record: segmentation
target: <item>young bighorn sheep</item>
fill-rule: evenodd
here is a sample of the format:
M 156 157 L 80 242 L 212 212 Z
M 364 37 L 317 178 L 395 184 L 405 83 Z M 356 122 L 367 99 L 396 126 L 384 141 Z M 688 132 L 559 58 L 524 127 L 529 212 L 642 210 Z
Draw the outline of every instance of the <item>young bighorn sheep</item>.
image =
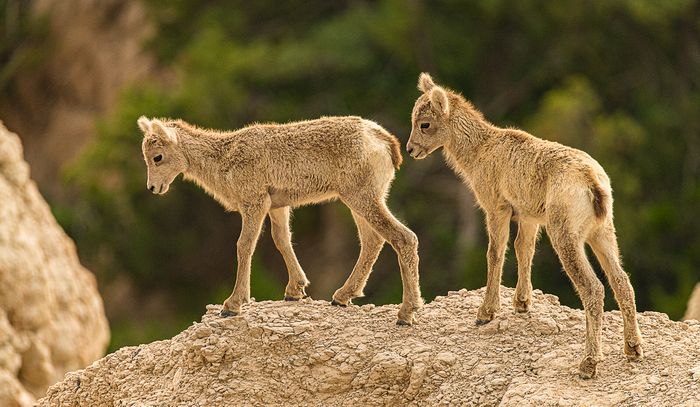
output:
M 333 295 L 333 305 L 348 305 L 352 298 L 361 296 L 372 267 L 385 241 L 389 242 L 398 255 L 403 285 L 403 300 L 399 311 L 397 325 L 411 325 L 414 311 L 422 305 L 419 286 L 417 236 L 393 216 L 386 205 L 387 194 L 395 173 L 401 163 L 400 144 L 396 138 L 376 123 L 357 117 L 331 117 L 285 124 L 258 124 L 229 132 L 199 129 L 180 120 L 152 119 L 141 117 L 137 122 L 144 134 L 142 149 L 148 172 L 147 188 L 156 194 L 164 194 L 178 174 L 183 173 L 185 179 L 194 181 L 230 211 L 239 211 L 242 217 L 242 228 L 237 245 L 238 260 L 236 282 L 232 293 L 223 304 L 222 317 L 240 314 L 242 305 L 250 300 L 250 274 L 251 260 L 265 217 L 270 216 L 272 237 L 286 264 L 289 280 L 285 290 L 285 300 L 297 300 L 306 296 L 305 288 L 309 283 L 292 248 L 289 221 L 292 207 L 338 199 L 350 208 L 358 229 L 361 246 L 359 258 L 347 281 Z
M 487 254 L 488 271 L 485 298 L 477 313 L 477 325 L 489 322 L 500 308 L 499 291 L 506 248 L 509 237 L 509 221 L 518 223 L 518 234 L 514 244 L 518 263 L 518 279 L 513 303 L 516 311 L 527 312 L 531 304 L 531 266 L 540 225 L 544 225 L 554 248 L 582 301 L 586 314 L 586 348 L 579 368 L 581 377 L 592 378 L 601 357 L 600 341 L 603 310 L 604 288 L 586 258 L 584 243 L 588 243 L 598 259 L 613 290 L 624 320 L 624 351 L 630 359 L 642 358 L 641 337 L 637 322 L 634 292 L 627 275 L 622 269 L 613 221 L 612 194 L 609 179 L 601 166 L 585 152 L 541 139 L 519 130 L 499 128 L 489 123 L 479 111 L 459 94 L 435 84 L 426 72 L 420 75 L 418 88 L 424 93 L 417 99 L 412 112 L 412 132 L 406 149 L 413 158 L 423 159 L 441 146 L 447 163 L 472 189 L 480 206 L 485 212 L 489 242 Z

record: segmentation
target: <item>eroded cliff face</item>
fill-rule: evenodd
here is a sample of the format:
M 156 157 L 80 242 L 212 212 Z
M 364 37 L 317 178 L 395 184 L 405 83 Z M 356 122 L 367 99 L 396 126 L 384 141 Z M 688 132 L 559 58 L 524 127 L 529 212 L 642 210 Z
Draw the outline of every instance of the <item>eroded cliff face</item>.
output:
M 308 299 L 298 302 L 266 301 L 247 304 L 241 317 L 219 318 L 220 306 L 208 306 L 203 319 L 172 339 L 122 349 L 79 371 L 68 374 L 64 381 L 51 387 L 39 406 L 124 406 L 329 405 L 347 406 L 376 405 L 491 405 L 512 406 L 647 405 L 700 406 L 700 322 L 672 322 L 665 314 L 646 312 L 639 315 L 647 358 L 640 362 L 628 362 L 622 352 L 622 321 L 619 311 L 605 312 L 603 336 L 604 359 L 599 365 L 599 376 L 592 380 L 579 380 L 577 366 L 583 347 L 585 320 L 583 311 L 559 305 L 558 298 L 535 290 L 533 309 L 529 314 L 516 314 L 510 305 L 513 289 L 502 288 L 502 310 L 496 320 L 479 328 L 473 324 L 484 290 L 451 292 L 426 305 L 417 315 L 418 321 L 412 328 L 395 326 L 396 305 L 333 307 L 327 302 Z
M 145 79 L 153 69 L 152 57 L 144 49 L 144 43 L 154 31 L 141 1 L 135 0 L 31 0 L 26 5 L 31 21 L 44 22 L 46 32 L 40 60 L 22 67 L 13 78 L 12 91 L 0 98 L 0 114 L 6 126 L 22 136 L 26 157 L 32 168 L 33 177 L 43 192 L 53 198 L 60 198 L 61 190 L 56 175 L 64 166 L 76 157 L 95 134 L 95 119 L 112 107 L 125 86 Z
M 56 222 L 48 206 L 39 193 L 35 184 L 29 177 L 29 167 L 22 157 L 22 148 L 19 138 L 5 129 L 0 122 L 0 406 L 31 405 L 36 398 L 43 396 L 48 386 L 63 378 L 65 372 L 82 368 L 104 354 L 109 338 L 108 326 L 94 276 L 80 264 L 73 243 Z
M 690 320 L 688 319 L 700 320 L 700 283 L 697 283 L 694 288 L 688 301 L 686 312 L 682 320 Z

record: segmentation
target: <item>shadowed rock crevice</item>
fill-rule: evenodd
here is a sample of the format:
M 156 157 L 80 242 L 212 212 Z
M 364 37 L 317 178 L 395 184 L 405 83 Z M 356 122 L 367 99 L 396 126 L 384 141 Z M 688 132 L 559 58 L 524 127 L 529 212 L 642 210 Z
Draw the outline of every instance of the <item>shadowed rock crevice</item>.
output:
M 514 290 L 502 287 L 502 309 L 494 321 L 478 327 L 473 324 L 484 290 L 451 292 L 423 307 L 417 314 L 417 323 L 412 327 L 397 327 L 394 320 L 398 305 L 331 307 L 328 302 L 306 299 L 296 302 L 274 301 L 254 302 L 245 306 L 241 317 L 219 318 L 220 306 L 208 306 L 203 319 L 172 339 L 119 350 L 83 370 L 67 374 L 64 381 L 51 387 L 40 406 L 113 405 L 341 405 L 500 405 L 505 406 L 594 405 L 698 405 L 700 395 L 700 322 L 673 322 L 664 314 L 649 312 L 638 314 L 648 356 L 640 362 L 628 362 L 622 352 L 622 317 L 617 310 L 604 315 L 603 355 L 596 380 L 580 380 L 576 371 L 584 339 L 585 320 L 583 311 L 559 305 L 557 297 L 535 290 L 530 313 L 515 313 L 511 301 Z

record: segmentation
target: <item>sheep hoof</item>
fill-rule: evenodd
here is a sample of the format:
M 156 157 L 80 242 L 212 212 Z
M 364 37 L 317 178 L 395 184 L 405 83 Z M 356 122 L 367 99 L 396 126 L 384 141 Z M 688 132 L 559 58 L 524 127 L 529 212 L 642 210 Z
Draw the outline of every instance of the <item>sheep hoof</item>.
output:
M 530 308 L 530 303 L 527 301 L 521 301 L 515 300 L 513 306 L 514 304 L 514 309 L 516 313 L 525 313 L 529 312 Z
M 633 344 L 626 341 L 624 348 L 624 352 L 626 355 L 628 360 L 633 361 L 637 361 L 643 359 L 643 352 L 641 344 Z
M 298 301 L 301 299 L 299 298 L 294 297 L 286 295 L 285 295 L 284 297 L 284 301 Z M 302 297 L 305 298 L 307 297 Z
M 487 324 L 493 320 L 489 320 L 477 319 L 475 322 L 476 325 L 479 326 Z
M 579 377 L 582 379 L 592 379 L 596 374 L 596 367 L 597 363 L 594 359 L 590 357 L 585 357 L 581 362 L 579 366 Z
M 396 324 L 398 326 L 410 326 L 413 324 L 410 322 L 406 321 L 402 319 L 397 319 Z
M 225 317 L 223 318 L 236 316 L 240 313 L 235 311 L 224 309 L 222 309 L 220 313 L 220 317 Z
M 333 299 L 331 303 L 331 305 L 336 306 L 343 307 L 347 307 L 347 304 L 344 304 L 334 299 Z

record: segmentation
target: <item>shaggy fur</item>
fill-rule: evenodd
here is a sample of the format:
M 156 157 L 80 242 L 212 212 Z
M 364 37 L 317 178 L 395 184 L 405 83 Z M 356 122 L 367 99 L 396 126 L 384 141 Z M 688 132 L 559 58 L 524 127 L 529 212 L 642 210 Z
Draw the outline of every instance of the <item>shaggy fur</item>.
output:
M 600 344 L 604 289 L 586 258 L 584 243 L 588 243 L 598 259 L 614 292 L 624 318 L 624 351 L 632 360 L 642 357 L 641 336 L 637 324 L 634 292 L 627 275 L 622 269 L 613 222 L 612 195 L 609 178 L 599 164 L 586 153 L 557 143 L 540 139 L 520 130 L 499 128 L 486 121 L 482 114 L 459 94 L 436 85 L 428 74 L 422 73 L 419 79 L 419 88 L 423 93 L 416 101 L 412 114 L 412 132 L 406 149 L 413 157 L 420 160 L 442 146 L 447 164 L 472 188 L 480 207 L 485 211 L 489 241 L 487 254 L 488 272 L 485 298 L 477 314 L 477 324 L 488 323 L 500 308 L 499 290 L 511 219 L 518 223 L 518 234 L 514 244 L 518 263 L 518 279 L 513 303 L 517 312 L 529 311 L 532 296 L 531 265 L 540 226 L 545 226 L 553 246 L 582 301 L 586 314 L 586 345 L 584 357 L 579 367 L 581 376 L 587 378 L 593 377 L 601 355 Z
M 224 304 L 223 316 L 236 315 L 250 298 L 250 274 L 251 258 L 266 215 L 270 217 L 274 243 L 284 258 L 289 274 L 289 281 L 285 291 L 285 300 L 296 300 L 306 296 L 305 288 L 309 283 L 292 248 L 289 221 L 292 208 L 338 198 L 350 208 L 358 228 L 361 248 L 357 263 L 347 281 L 333 295 L 334 305 L 347 305 L 352 298 L 361 296 L 372 267 L 385 241 L 389 242 L 398 255 L 403 285 L 403 300 L 398 317 L 398 324 L 412 324 L 414 311 L 421 306 L 418 270 L 418 241 L 414 233 L 396 219 L 384 203 L 396 169 L 401 163 L 400 145 L 397 139 L 376 123 L 357 117 L 330 117 L 286 124 L 257 124 L 232 132 L 222 132 L 200 129 L 180 120 L 152 119 L 141 117 L 138 123 L 145 136 L 142 144 L 143 156 L 148 168 L 148 189 L 157 194 L 165 193 L 176 176 L 183 172 L 185 179 L 194 181 L 230 211 L 239 211 L 242 217 L 242 228 L 237 247 L 238 267 L 235 288 Z

